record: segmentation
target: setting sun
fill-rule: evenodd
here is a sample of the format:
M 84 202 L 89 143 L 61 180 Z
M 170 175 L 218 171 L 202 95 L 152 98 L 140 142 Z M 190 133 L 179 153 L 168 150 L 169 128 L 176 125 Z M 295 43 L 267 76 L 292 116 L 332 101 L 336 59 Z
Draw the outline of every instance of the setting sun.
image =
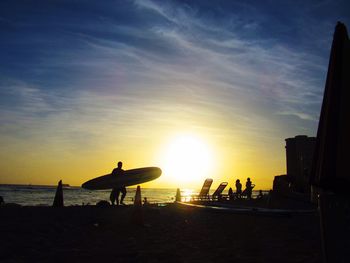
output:
M 187 183 L 198 182 L 205 179 L 207 177 L 214 171 L 214 156 L 212 150 L 206 142 L 199 137 L 192 135 L 180 135 L 182 136 L 177 136 L 168 143 L 165 147 L 161 157 L 162 159 L 162 167 L 164 175 L 168 177 L 173 181 L 179 183 L 183 182 Z

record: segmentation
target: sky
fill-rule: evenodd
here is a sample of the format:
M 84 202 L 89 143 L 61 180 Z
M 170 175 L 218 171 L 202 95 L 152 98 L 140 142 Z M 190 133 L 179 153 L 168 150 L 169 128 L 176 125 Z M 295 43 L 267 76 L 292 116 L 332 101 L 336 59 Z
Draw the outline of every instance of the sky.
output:
M 238 177 L 243 181 L 249 176 L 258 188 L 271 189 L 273 176 L 286 173 L 285 154 L 285 139 L 302 134 L 312 136 L 316 135 L 333 33 L 337 20 L 350 26 L 350 3 L 346 1 L 311 0 L 307 1 L 156 1 L 146 0 L 124 1 L 0 1 L 0 183 L 37 184 L 56 184 L 59 180 L 72 185 L 80 185 L 87 180 L 110 172 L 121 159 L 125 170 L 145 166 L 159 166 L 164 172 L 155 182 L 147 183 L 145 187 L 167 187 L 200 188 L 205 178 L 214 178 L 214 185 L 227 180 L 231 186 Z

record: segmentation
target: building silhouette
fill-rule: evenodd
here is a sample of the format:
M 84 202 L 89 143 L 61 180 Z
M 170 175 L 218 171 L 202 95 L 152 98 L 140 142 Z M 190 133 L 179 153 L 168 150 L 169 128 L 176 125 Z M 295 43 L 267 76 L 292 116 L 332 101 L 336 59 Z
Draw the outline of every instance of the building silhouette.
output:
M 287 174 L 288 180 L 290 183 L 291 190 L 299 192 L 306 193 L 310 192 L 310 175 L 313 158 L 314 151 L 315 147 L 316 139 L 315 137 L 309 137 L 305 135 L 299 135 L 292 138 L 286 138 L 286 154 Z

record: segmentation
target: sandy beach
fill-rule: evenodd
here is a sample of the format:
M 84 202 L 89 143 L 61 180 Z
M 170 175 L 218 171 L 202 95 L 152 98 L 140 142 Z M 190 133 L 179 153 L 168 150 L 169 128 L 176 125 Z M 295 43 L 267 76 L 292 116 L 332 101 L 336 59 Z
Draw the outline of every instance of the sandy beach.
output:
M 0 254 L 0 262 L 101 262 L 105 261 L 114 262 L 321 262 L 319 221 L 318 214 L 296 215 L 281 217 L 245 215 L 207 211 L 196 208 L 189 208 L 174 204 L 163 207 L 151 207 L 143 208 L 144 225 L 136 225 L 132 220 L 133 206 L 100 208 L 95 206 L 54 208 L 50 207 L 1 207 L 0 228 L 1 235 Z

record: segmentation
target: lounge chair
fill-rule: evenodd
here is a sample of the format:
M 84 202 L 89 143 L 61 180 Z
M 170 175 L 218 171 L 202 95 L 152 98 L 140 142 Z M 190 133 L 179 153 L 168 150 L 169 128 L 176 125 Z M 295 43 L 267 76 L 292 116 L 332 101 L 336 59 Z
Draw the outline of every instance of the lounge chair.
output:
M 219 200 L 223 191 L 228 184 L 227 182 L 222 182 L 215 191 L 212 195 L 212 200 Z
M 209 200 L 209 191 L 213 181 L 213 179 L 209 178 L 205 180 L 200 192 L 197 196 L 192 196 L 192 198 L 194 201 L 198 200 L 200 201 L 205 200 Z

